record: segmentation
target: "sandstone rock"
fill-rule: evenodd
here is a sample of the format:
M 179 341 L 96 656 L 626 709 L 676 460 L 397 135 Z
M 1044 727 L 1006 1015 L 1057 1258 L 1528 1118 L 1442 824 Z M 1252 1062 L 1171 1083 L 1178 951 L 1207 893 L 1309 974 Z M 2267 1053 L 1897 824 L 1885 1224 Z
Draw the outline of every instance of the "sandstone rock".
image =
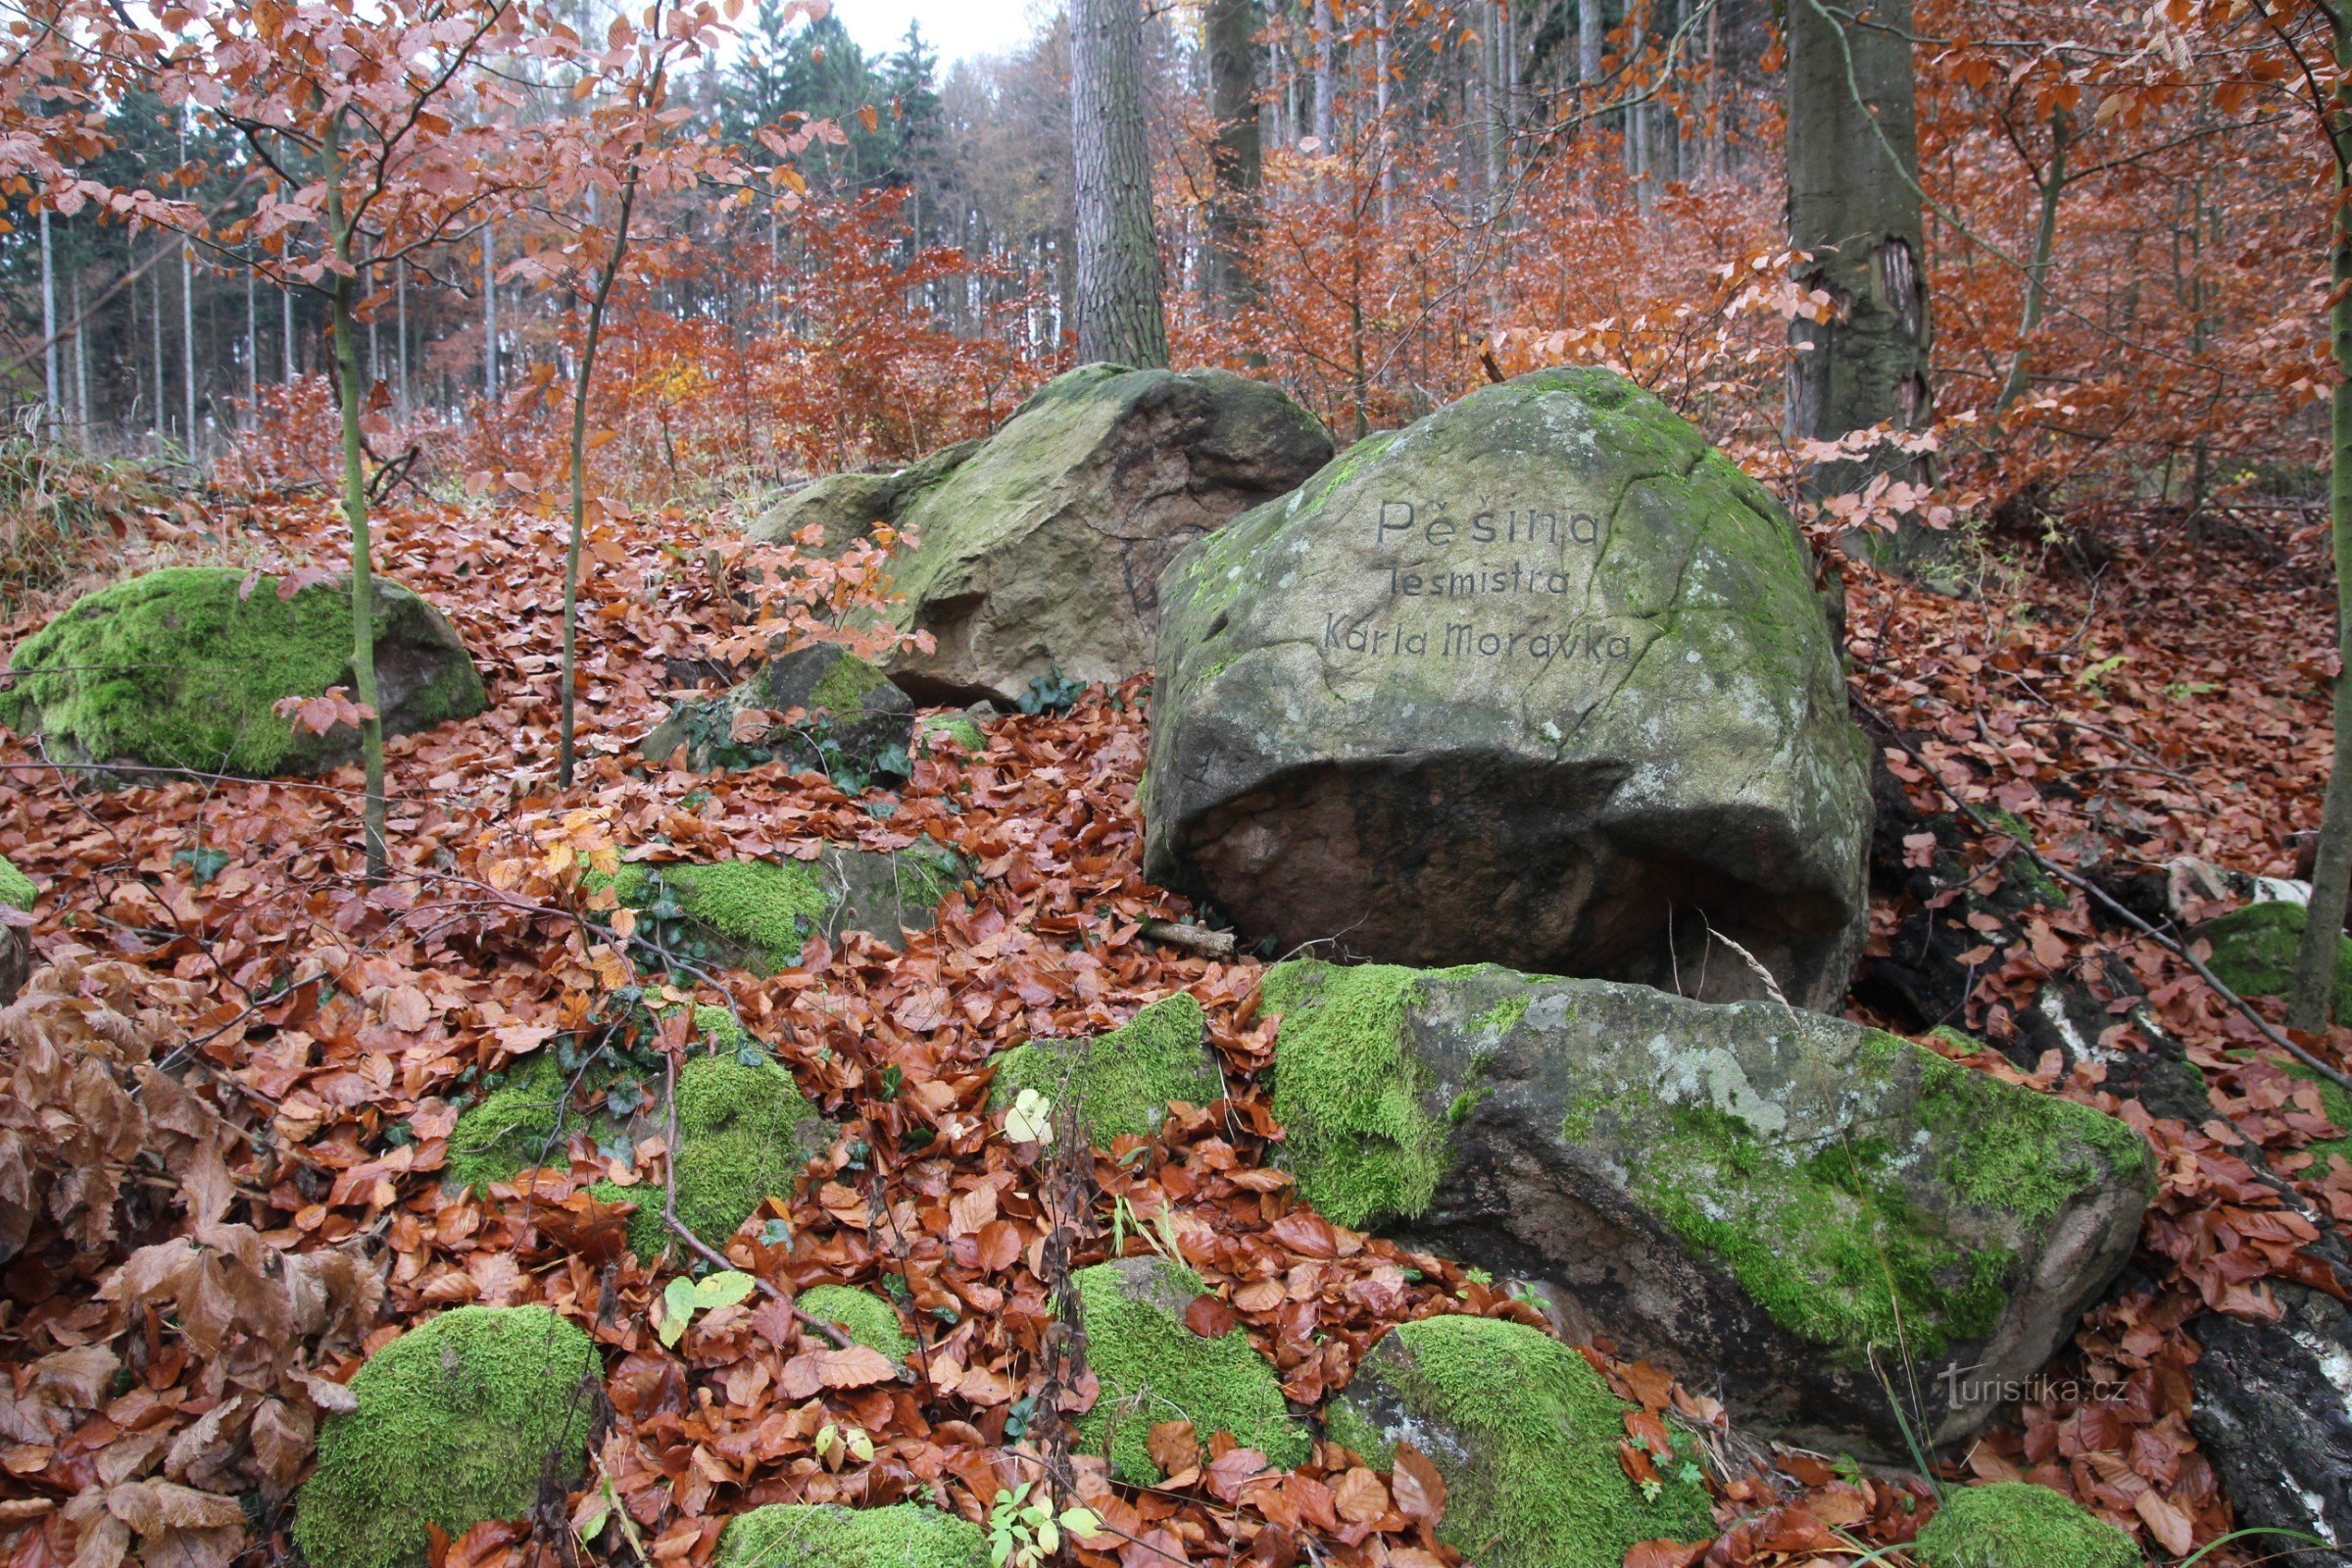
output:
M 914 725 L 911 703 L 875 665 L 836 644 L 813 644 L 775 658 L 723 695 L 681 702 L 647 738 L 641 749 L 647 761 L 664 765 L 683 748 L 687 766 L 698 771 L 749 766 L 779 760 L 799 769 L 817 769 L 860 790 L 872 775 L 906 776 Z M 736 731 L 737 714 L 756 710 L 780 716 L 796 709 L 808 715 L 799 723 L 775 722 L 755 733 Z
M 1395 435 L 1368 439 L 1296 491 L 1188 548 L 1164 576 L 1147 807 L 1147 876 L 1215 905 L 1250 939 L 1271 935 L 1280 950 L 1325 938 L 1359 956 L 1414 964 L 1493 959 L 1531 969 L 1632 980 L 1722 1001 L 1765 994 L 1744 948 L 1798 1005 L 1830 1006 L 1848 981 L 1866 923 L 1867 747 L 1849 718 L 1838 649 L 1813 589 L 1812 558 L 1783 508 L 1655 398 L 1605 370 L 1544 371 L 1481 391 Z
M 624 864 L 608 883 L 616 902 L 639 911 L 638 933 L 656 964 L 670 956 L 768 973 L 797 961 L 808 937 L 822 934 L 830 943 L 855 930 L 895 942 L 905 930 L 930 930 L 940 903 L 974 871 L 962 855 L 928 837 L 895 851 L 865 851 L 828 845 L 812 859 L 750 859 L 704 863 Z
M 257 776 L 315 775 L 358 760 L 359 731 L 340 724 L 323 736 L 296 729 L 272 706 L 285 696 L 318 696 L 338 685 L 356 692 L 349 584 L 318 582 L 281 599 L 276 578 L 262 575 L 247 592 L 246 573 L 229 568 L 171 567 L 128 579 L 80 598 L 10 656 L 14 687 L 0 694 L 0 722 L 37 734 L 51 759 L 78 763 L 177 768 Z M 449 620 L 417 595 L 378 577 L 373 626 L 378 707 L 387 736 L 408 734 L 479 712 L 488 705 L 481 679 Z
M 595 1417 L 602 1361 L 584 1331 L 541 1305 L 507 1307 L 466 1306 L 447 1311 L 404 1333 L 371 1355 L 348 1384 L 358 1408 L 327 1417 L 320 1432 L 317 1469 L 298 1494 L 292 1538 L 316 1568 L 423 1568 L 431 1552 L 430 1525 L 455 1541 L 479 1521 L 518 1518 L 531 1509 L 550 1459 L 560 1485 L 580 1477 Z
M 1381 1469 L 1391 1468 L 1398 1442 L 1407 1442 L 1435 1466 L 1446 1484 L 1447 1502 L 1438 1535 L 1484 1568 L 1619 1568 L 1632 1545 L 1651 1539 L 1704 1540 L 1715 1534 L 1695 1442 L 1672 1454 L 1652 1455 L 1658 1494 L 1647 1498 L 1619 1465 L 1627 1406 L 1576 1350 L 1534 1328 L 1506 1320 L 1448 1314 L 1398 1325 L 1375 1344 L 1345 1390 L 1326 1405 L 1326 1435 Z
M 2130 1254 L 2154 1182 L 2143 1142 L 2121 1122 L 2070 1102 L 2015 1087 L 1880 1031 L 1769 1004 L 1706 1004 L 1613 982 L 1530 977 L 1493 966 L 1438 971 L 1292 961 L 1264 976 L 1261 1005 L 1280 1018 L 1272 1103 L 1302 1197 L 1350 1227 L 1378 1226 L 1492 1269 L 1552 1281 L 1630 1350 L 1719 1390 L 1739 1420 L 1810 1446 L 1899 1458 L 1906 1448 L 1878 1370 L 1926 1399 L 1924 1438 L 1940 1445 L 1967 1436 L 2003 1401 L 2002 1389 L 2035 1372 Z
M 2268 1282 L 2283 1310 L 2280 1322 L 2260 1324 L 2210 1312 L 2189 1325 L 2204 1353 L 2194 1367 L 2191 1429 L 2216 1467 L 2243 1527 L 2284 1531 L 2329 1543 L 2334 1550 L 2321 1550 L 2278 1537 L 2254 1543 L 2264 1551 L 2322 1568 L 2352 1568 L 2352 1316 L 2340 1300 L 2291 1281 Z
M 1182 374 L 1095 364 L 1066 372 L 1033 395 L 997 433 L 939 481 L 896 496 L 890 520 L 919 543 L 891 572 L 906 602 L 896 613 L 902 625 L 934 634 L 936 652 L 902 651 L 884 662 L 894 678 L 920 700 L 959 702 L 982 696 L 1006 705 L 1055 668 L 1074 681 L 1114 681 L 1151 665 L 1158 612 L 1157 580 L 1181 546 L 1298 483 L 1330 458 L 1330 440 L 1312 416 L 1271 385 L 1211 369 Z
M 867 536 L 876 522 L 889 520 L 905 506 L 949 475 L 983 445 L 979 440 L 966 440 L 935 451 L 915 464 L 896 470 L 841 473 L 820 478 L 777 503 L 751 525 L 749 535 L 760 543 L 781 544 L 812 523 L 824 530 L 820 553 L 838 557 L 854 540 Z
M 1077 1271 L 1071 1278 L 1079 1296 L 1089 1364 L 1101 1387 L 1095 1405 L 1075 1422 L 1076 1448 L 1081 1452 L 1108 1455 L 1114 1477 L 1137 1484 L 1154 1485 L 1165 1477 L 1149 1450 L 1149 1432 L 1154 1424 L 1190 1420 L 1202 1446 L 1221 1431 L 1284 1469 L 1305 1462 L 1311 1446 L 1304 1429 L 1291 1417 L 1276 1372 L 1251 1346 L 1247 1332 L 1238 1327 L 1214 1341 L 1196 1334 L 1185 1323 L 1187 1308 L 1206 1288 L 1193 1270 L 1153 1254 L 1107 1262 Z

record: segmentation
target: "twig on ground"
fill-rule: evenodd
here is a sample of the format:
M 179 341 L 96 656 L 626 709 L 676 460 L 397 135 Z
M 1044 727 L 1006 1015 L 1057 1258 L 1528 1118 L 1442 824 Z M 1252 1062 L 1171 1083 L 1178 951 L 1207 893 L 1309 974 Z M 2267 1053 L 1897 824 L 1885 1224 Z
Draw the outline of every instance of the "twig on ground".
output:
M 1235 952 L 1236 944 L 1234 933 L 1153 918 L 1147 918 L 1140 923 L 1140 934 L 1147 939 L 1212 957 L 1228 957 Z

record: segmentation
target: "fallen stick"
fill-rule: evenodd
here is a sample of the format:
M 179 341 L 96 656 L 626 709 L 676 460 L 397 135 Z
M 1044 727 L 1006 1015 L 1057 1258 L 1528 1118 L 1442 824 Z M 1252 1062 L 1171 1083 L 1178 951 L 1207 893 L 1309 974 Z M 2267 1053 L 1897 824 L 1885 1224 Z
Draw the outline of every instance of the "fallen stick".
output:
M 1167 920 L 1147 918 L 1141 922 L 1140 931 L 1145 938 L 1211 957 L 1229 957 L 1235 953 L 1236 942 L 1232 933 Z

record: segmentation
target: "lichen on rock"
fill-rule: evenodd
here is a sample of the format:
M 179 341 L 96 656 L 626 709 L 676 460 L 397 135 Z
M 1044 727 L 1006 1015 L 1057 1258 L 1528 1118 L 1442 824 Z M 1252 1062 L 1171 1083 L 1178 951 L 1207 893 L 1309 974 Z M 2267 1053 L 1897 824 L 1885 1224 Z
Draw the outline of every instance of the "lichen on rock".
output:
M 1214 1341 L 1195 1334 L 1184 1322 L 1187 1307 L 1206 1287 L 1194 1271 L 1162 1257 L 1148 1255 L 1095 1265 L 1073 1274 L 1087 1339 L 1088 1360 L 1101 1385 L 1097 1402 L 1075 1422 L 1079 1449 L 1109 1456 L 1114 1477 L 1137 1484 L 1154 1484 L 1165 1478 L 1148 1451 L 1151 1426 L 1176 1420 L 1190 1421 L 1203 1444 L 1220 1431 L 1263 1454 L 1279 1469 L 1303 1463 L 1311 1446 L 1307 1435 L 1290 1414 L 1277 1375 L 1239 1328 Z
M 1119 1137 L 1154 1137 L 1174 1101 L 1202 1106 L 1223 1097 L 1224 1089 L 1216 1061 L 1205 1042 L 1205 1021 L 1198 1000 L 1180 991 L 1145 1006 L 1120 1028 L 1087 1040 L 1033 1040 L 998 1056 L 991 1106 L 1009 1105 L 1022 1090 L 1032 1090 L 1056 1104 L 1074 1096 L 1081 1132 L 1092 1144 L 1106 1148 Z
M 1703 1540 L 1714 1533 L 1695 1444 L 1650 1458 L 1661 1479 L 1656 1496 L 1646 1495 L 1622 1470 L 1618 1456 L 1627 1409 L 1580 1353 L 1536 1329 L 1506 1320 L 1448 1314 L 1399 1325 L 1378 1342 L 1326 1411 L 1326 1434 L 1378 1467 L 1390 1467 L 1397 1441 L 1408 1441 L 1440 1470 L 1448 1497 L 1439 1537 L 1487 1568 L 1617 1568 L 1632 1544 L 1650 1539 Z
M 985 1568 L 989 1560 L 989 1537 L 978 1527 L 953 1514 L 909 1502 L 857 1510 L 836 1504 L 772 1504 L 751 1510 L 731 1520 L 719 1541 L 716 1568 Z
M 447 1311 L 401 1335 L 371 1355 L 350 1382 L 357 1410 L 328 1416 L 320 1432 L 316 1471 L 297 1496 L 293 1541 L 316 1568 L 417 1568 L 427 1560 L 430 1524 L 454 1540 L 481 1521 L 519 1517 L 533 1506 L 547 1455 L 555 1454 L 559 1479 L 575 1481 L 583 1469 L 602 1364 L 592 1341 L 580 1329 L 543 1306 L 466 1307 Z
M 1926 1568 L 2139 1568 L 2143 1558 L 2132 1537 L 2049 1488 L 2023 1482 L 1999 1482 L 1949 1490 L 1941 1506 L 1914 1542 L 1909 1552 Z
M 1889 1454 L 1903 1451 L 1875 1370 L 1906 1355 L 1923 1389 L 1948 1354 L 2030 1375 L 2128 1255 L 2152 1186 L 2152 1163 L 2137 1134 L 2092 1108 L 2005 1083 L 1886 1033 L 1773 1004 L 1709 1004 L 1611 982 L 1525 976 L 1492 965 L 1431 971 L 1293 961 L 1262 977 L 1261 1007 L 1277 1019 L 1272 1102 L 1301 1196 L 1336 1221 L 1390 1231 L 1492 1268 L 1544 1272 L 1637 1351 L 1692 1375 L 1721 1373 L 1736 1415 L 1799 1440 Z M 1962 1437 L 1991 1411 L 1965 1384 L 1931 1388 L 1931 1441 Z
M 85 595 L 12 652 L 13 687 L 0 694 L 0 722 L 38 735 L 52 758 L 99 765 L 146 765 L 263 776 L 318 774 L 358 757 L 358 732 L 340 724 L 323 736 L 298 730 L 272 707 L 288 696 L 317 697 L 335 685 L 356 691 L 351 596 L 348 584 L 319 582 L 280 599 L 277 578 L 214 567 L 167 567 Z M 373 628 L 379 710 L 388 737 L 480 712 L 487 702 L 480 677 L 448 619 L 413 592 L 377 578 Z
M 811 1287 L 799 1293 L 796 1305 L 812 1318 L 840 1325 L 854 1342 L 878 1351 L 902 1366 L 916 1348 L 914 1338 L 906 1331 L 896 1306 L 881 1295 L 852 1287 L 828 1284 Z

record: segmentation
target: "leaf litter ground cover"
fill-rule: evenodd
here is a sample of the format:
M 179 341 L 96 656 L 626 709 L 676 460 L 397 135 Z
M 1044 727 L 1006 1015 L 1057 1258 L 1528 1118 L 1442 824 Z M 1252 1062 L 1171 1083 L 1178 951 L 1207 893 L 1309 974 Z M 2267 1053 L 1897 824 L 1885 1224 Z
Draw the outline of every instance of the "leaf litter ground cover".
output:
M 1094 1391 L 1067 1371 L 1051 1280 L 1111 1254 L 1175 1249 L 1208 1285 L 1187 1321 L 1211 1336 L 1244 1327 L 1300 1406 L 1314 1406 L 1391 1324 L 1447 1309 L 1544 1321 L 1501 1284 L 1333 1225 L 1300 1205 L 1268 1155 L 1278 1132 L 1256 1078 L 1272 1057 L 1252 958 L 1211 959 L 1141 939 L 1140 922 L 1187 912 L 1138 874 L 1147 681 L 991 725 L 987 752 L 922 755 L 904 789 L 850 799 L 817 774 L 628 771 L 677 674 L 747 616 L 691 527 L 674 516 L 617 520 L 583 588 L 583 782 L 553 790 L 561 551 L 552 526 L 504 512 L 418 502 L 387 510 L 379 566 L 449 612 L 485 672 L 490 711 L 392 745 L 394 876 L 362 880 L 355 772 L 309 784 L 168 776 L 106 795 L 77 791 L 10 737 L 0 851 L 43 887 L 36 945 L 52 966 L 2 1026 L 15 1075 L 1 1199 L 44 1213 L 7 1268 L 0 1330 L 0 1537 L 20 1565 L 282 1560 L 289 1492 L 362 1356 L 418 1318 L 457 1304 L 546 1304 L 593 1335 L 608 1366 L 587 1479 L 525 1517 L 434 1543 L 442 1565 L 517 1563 L 587 1526 L 594 1557 L 707 1563 L 729 1517 L 763 1503 L 933 1501 L 984 1521 L 996 1494 L 1038 1480 L 1037 1436 Z M 2190 556 L 2123 539 L 2096 578 L 2065 566 L 1946 601 L 1861 572 L 1847 589 L 1855 695 L 1907 741 L 1888 760 L 1921 810 L 1945 810 L 1926 768 L 1981 808 L 2012 813 L 2055 862 L 2102 871 L 2187 855 L 2283 873 L 2325 776 L 2328 670 L 2279 630 L 2328 625 L 2321 538 L 2309 530 Z M 1969 1060 L 2126 1115 L 2158 1149 L 2164 1181 L 2129 1289 L 2089 1318 L 2048 1381 L 1961 1460 L 1954 1479 L 2027 1477 L 2063 1490 L 2173 1555 L 2226 1533 L 2232 1516 L 2187 1424 L 2195 1314 L 2276 1315 L 2268 1278 L 2325 1281 L 2305 1220 L 2248 1161 L 2252 1150 L 2318 1213 L 2352 1221 L 2352 1170 L 2301 1152 L 2343 1129 L 2178 957 L 2096 918 L 2080 894 L 1992 925 L 1970 963 L 1966 1027 L 2004 1045 L 2043 980 L 2071 976 L 2114 1007 L 2109 1051 L 2144 1050 L 2143 1022 L 2180 1041 L 2216 1090 L 2202 1120 L 2159 1120 L 2108 1089 L 2100 1062 Z M 467 1194 L 441 1181 L 451 1127 L 492 1072 L 534 1053 L 610 1052 L 638 1094 L 660 1094 L 660 1052 L 683 1046 L 691 1003 L 727 1006 L 840 1129 L 791 1200 L 769 1200 L 722 1249 L 730 1265 L 785 1291 L 840 1282 L 892 1295 L 919 1334 L 907 1369 L 807 1329 L 773 1291 L 698 1299 L 681 1334 L 657 1305 L 685 1269 L 642 1264 L 627 1247 L 628 1206 L 589 1195 L 603 1181 L 661 1205 L 663 1135 L 550 1149 L 538 1175 Z M 1085 1563 L 1442 1563 L 1443 1486 L 1410 1456 L 1388 1476 L 1328 1446 L 1296 1471 L 1174 1422 L 1152 1433 L 1159 1487 L 1113 1487 L 1082 1463 L 1075 1489 L 1106 1526 L 1078 1550 Z M 644 971 L 581 887 L 619 855 L 650 859 L 813 856 L 825 842 L 888 851 L 930 835 L 969 856 L 979 874 L 901 948 L 853 933 L 773 976 Z M 1670 1417 L 1706 1436 L 1717 1462 L 1717 1540 L 1636 1547 L 1639 1568 L 1849 1561 L 1916 1532 L 1932 1490 L 1724 1434 L 1717 1404 L 1598 1343 L 1586 1353 L 1630 1401 L 1629 1440 Z M 1201 1002 L 1230 1094 L 1071 1170 L 1004 1136 L 987 1108 L 989 1056 L 1027 1038 L 1102 1033 L 1180 988 Z M 324 505 L 283 502 L 155 522 L 162 553 L 276 568 L 335 559 L 340 526 Z M 2017 849 L 1996 835 L 1960 844 L 1961 876 L 1990 886 Z M 1054 1234 L 1067 1189 L 1092 1179 L 1085 1226 Z M 1908 911 L 1898 897 L 1874 911 L 1882 946 Z M 65 601 L 57 598 L 4 629 L 13 644 Z

